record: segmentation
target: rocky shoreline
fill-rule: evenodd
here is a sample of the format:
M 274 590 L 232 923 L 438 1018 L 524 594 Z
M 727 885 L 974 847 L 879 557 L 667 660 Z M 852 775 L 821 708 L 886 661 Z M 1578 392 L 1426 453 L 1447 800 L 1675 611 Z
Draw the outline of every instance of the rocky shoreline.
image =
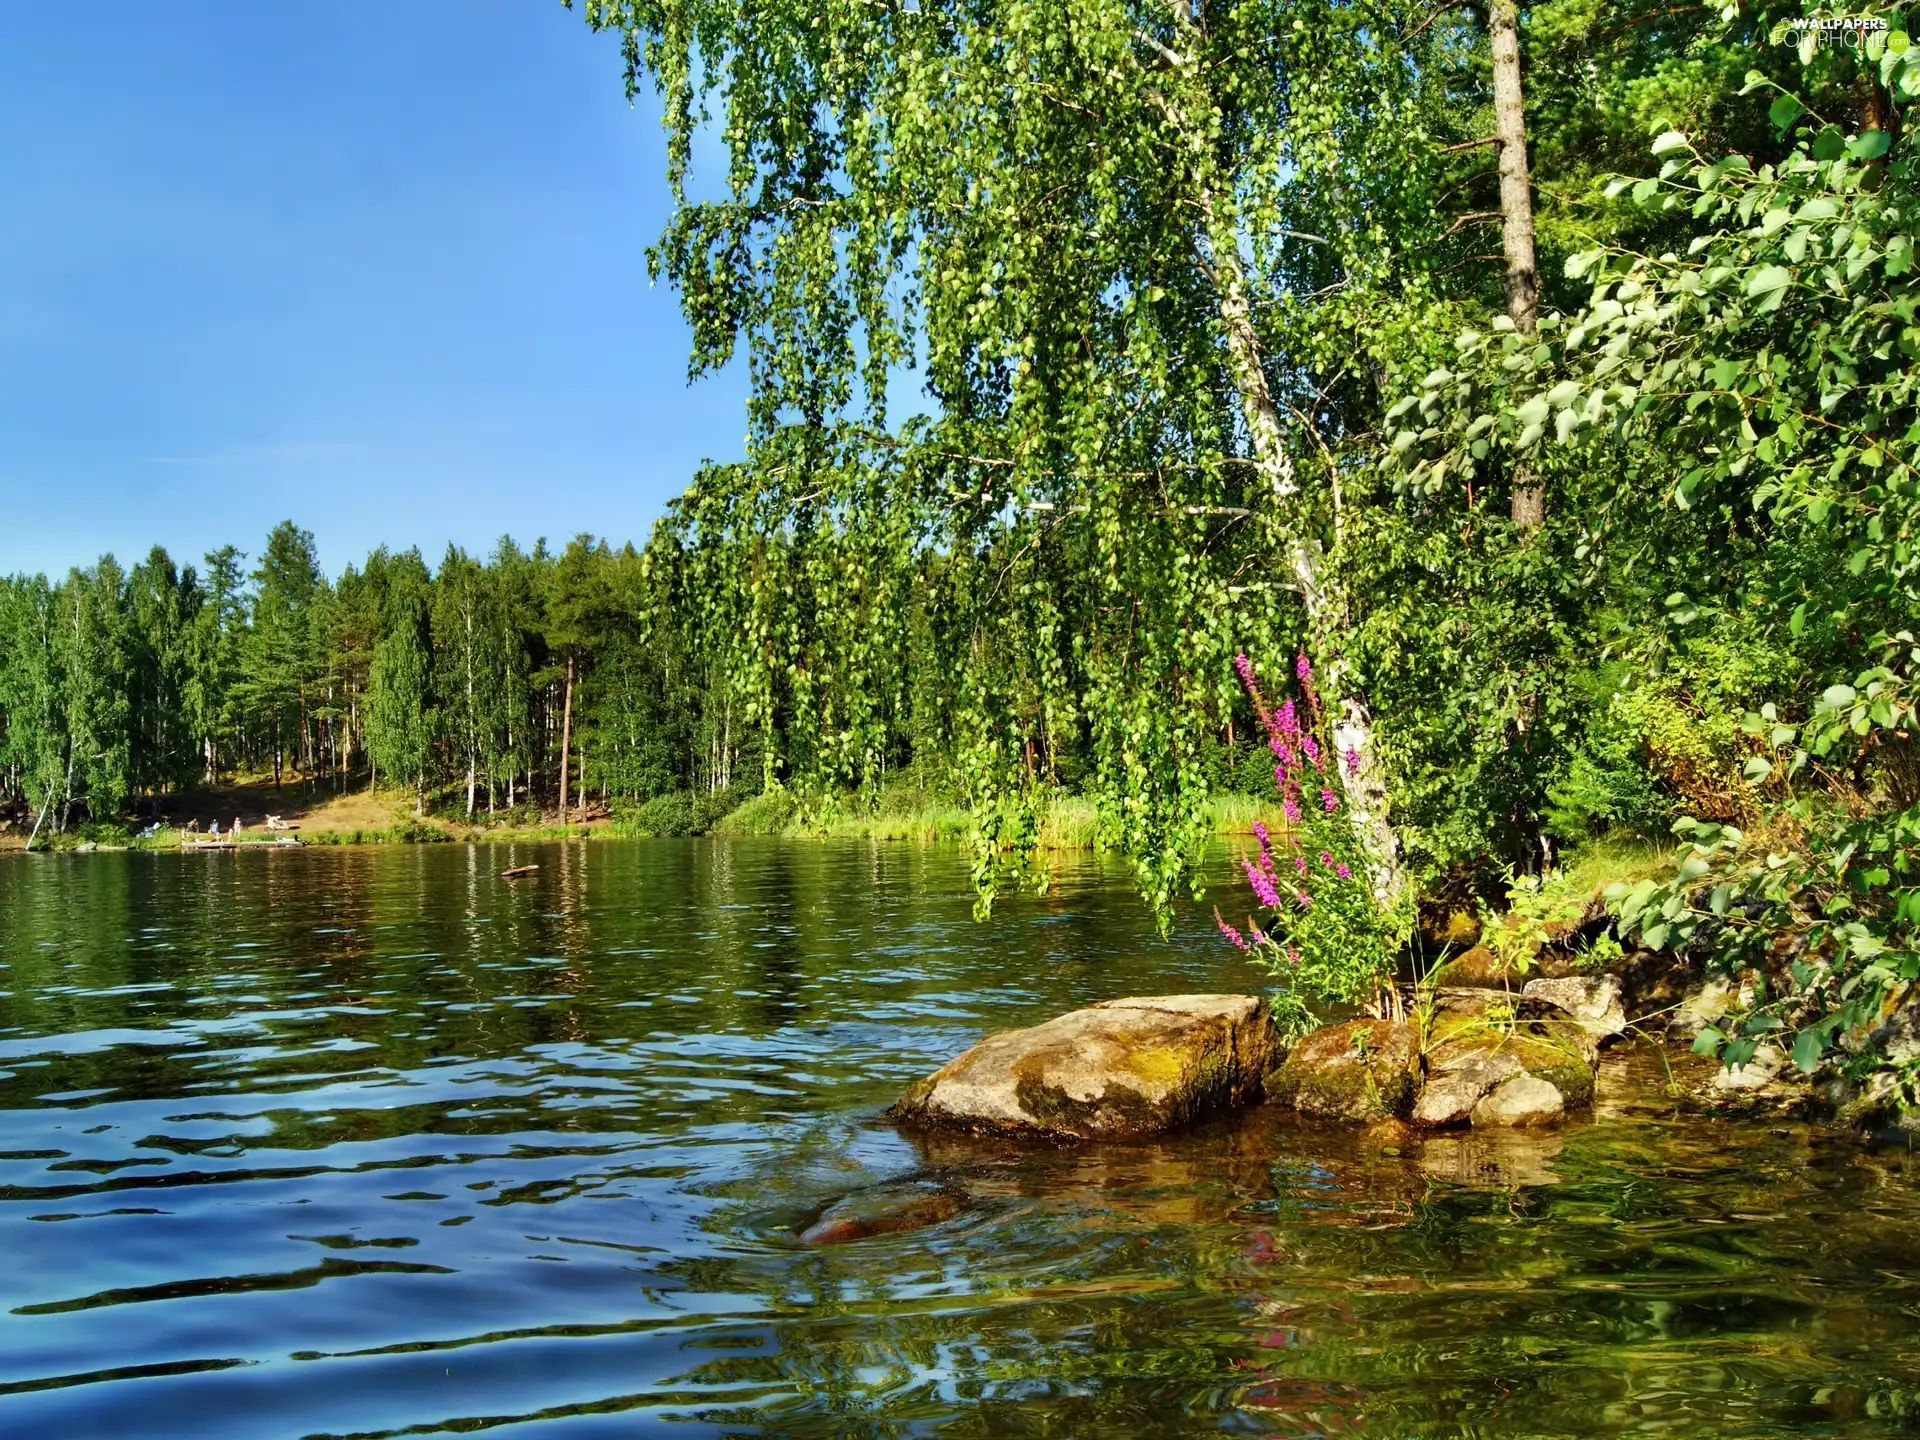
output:
M 1709 980 L 1672 955 L 1638 952 L 1605 973 L 1579 973 L 1566 955 L 1546 954 L 1529 977 L 1501 972 L 1477 946 L 1401 995 L 1400 1018 L 1347 1018 L 1287 1042 L 1259 996 L 1203 994 L 1121 998 L 1067 1013 L 1037 1026 L 996 1033 L 911 1087 L 887 1113 L 899 1124 L 1062 1142 L 1135 1139 L 1176 1130 L 1223 1110 L 1257 1102 L 1289 1109 L 1315 1122 L 1350 1125 L 1403 1124 L 1425 1131 L 1551 1126 L 1573 1122 L 1593 1112 L 1602 1050 L 1631 1034 L 1684 1053 L 1697 1033 L 1743 1006 L 1759 976 Z M 1781 1047 L 1765 1043 L 1738 1069 L 1690 1067 L 1673 1084 L 1675 1102 L 1701 1112 L 1830 1121 L 1870 1143 L 1912 1144 L 1919 1131 L 1885 1070 L 1861 1082 L 1834 1074 L 1799 1075 Z M 1920 1037 L 1902 1011 L 1873 1037 L 1883 1052 L 1920 1055 Z

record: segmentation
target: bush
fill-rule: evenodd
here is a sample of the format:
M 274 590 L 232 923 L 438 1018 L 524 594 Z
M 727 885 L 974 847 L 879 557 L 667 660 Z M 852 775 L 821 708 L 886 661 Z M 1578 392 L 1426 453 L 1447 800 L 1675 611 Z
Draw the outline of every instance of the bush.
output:
M 735 807 L 731 792 L 679 791 L 656 797 L 617 815 L 613 824 L 617 833 L 630 836 L 689 836 L 706 834 Z

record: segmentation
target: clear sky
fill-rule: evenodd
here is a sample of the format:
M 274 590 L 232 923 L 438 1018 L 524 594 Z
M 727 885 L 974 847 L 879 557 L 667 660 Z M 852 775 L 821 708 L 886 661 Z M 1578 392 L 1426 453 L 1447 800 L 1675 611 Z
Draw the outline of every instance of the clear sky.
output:
M 130 563 L 158 541 L 183 563 L 229 540 L 251 554 L 282 517 L 312 529 L 330 574 L 380 542 L 437 557 L 449 540 L 484 550 L 502 533 L 561 541 L 581 530 L 637 541 L 703 458 L 737 458 L 745 425 L 742 369 L 686 387 L 687 336 L 671 290 L 648 286 L 643 253 L 667 217 L 661 127 L 649 96 L 627 107 L 617 46 L 553 0 L 141 0 L 100 0 L 84 5 L 6 4 L 0 23 L 0 571 L 61 571 L 111 550 Z

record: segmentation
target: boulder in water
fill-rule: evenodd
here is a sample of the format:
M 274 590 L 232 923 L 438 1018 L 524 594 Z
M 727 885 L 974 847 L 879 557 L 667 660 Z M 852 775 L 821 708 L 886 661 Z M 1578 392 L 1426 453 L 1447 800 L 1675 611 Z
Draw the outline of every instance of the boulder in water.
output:
M 922 1182 L 878 1186 L 848 1195 L 828 1206 L 798 1237 L 811 1246 L 841 1244 L 885 1234 L 920 1229 L 954 1218 L 968 1207 L 964 1196 L 950 1188 Z
M 888 1113 L 900 1121 L 953 1126 L 980 1132 L 1022 1133 L 1061 1139 L 1125 1139 L 1177 1128 L 1218 1110 L 1255 1100 L 1281 1047 L 1264 1000 L 1248 995 L 1199 994 L 1117 999 L 1074 1011 L 1036 1026 L 993 1034 L 907 1091 Z
M 1467 1123 L 1479 1102 L 1494 1088 L 1513 1076 L 1524 1073 L 1519 1061 L 1511 1056 L 1496 1052 L 1489 1054 L 1465 1054 L 1457 1056 L 1447 1068 L 1431 1070 L 1413 1108 L 1412 1117 L 1416 1123 L 1437 1128 Z
M 1420 1051 L 1413 1027 L 1405 1022 L 1363 1019 L 1322 1027 L 1297 1043 L 1268 1084 L 1272 1099 L 1319 1118 L 1368 1123 L 1405 1115 L 1412 1103 Z
M 1534 1075 L 1524 1073 L 1515 1075 L 1499 1084 L 1474 1106 L 1471 1117 L 1475 1128 L 1494 1126 L 1520 1127 L 1555 1123 L 1564 1115 L 1567 1100 L 1553 1083 Z

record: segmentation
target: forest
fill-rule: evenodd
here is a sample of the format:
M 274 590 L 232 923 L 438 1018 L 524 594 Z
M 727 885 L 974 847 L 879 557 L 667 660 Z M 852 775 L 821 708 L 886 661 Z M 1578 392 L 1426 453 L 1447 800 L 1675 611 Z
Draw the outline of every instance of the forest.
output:
M 868 801 L 905 773 L 945 787 L 970 809 L 983 887 L 1060 794 L 1087 796 L 1157 906 L 1193 881 L 1209 796 L 1273 782 L 1261 692 L 1310 667 L 1378 931 L 1393 934 L 1413 895 L 1539 871 L 1590 840 L 1633 835 L 1680 846 L 1676 871 L 1616 899 L 1623 935 L 1758 955 L 1791 931 L 1798 981 L 1724 1040 L 1732 1053 L 1789 1024 L 1802 1060 L 1920 969 L 1913 688 L 1920 199 L 1907 120 L 1920 78 L 1902 7 L 1862 19 L 1791 5 L 1320 3 L 1007 0 L 963 9 L 893 0 L 583 1 L 586 22 L 620 37 L 629 96 L 664 116 L 674 217 L 646 258 L 679 296 L 692 333 L 691 379 L 743 357 L 752 381 L 747 459 L 697 474 L 641 551 L 591 542 L 442 559 L 380 553 L 329 581 L 303 532 L 278 528 L 250 571 L 237 551 L 11 580 L 0 598 L 0 753 L 5 795 L 25 828 L 117 813 L 224 769 L 374 779 L 459 810 L 763 788 Z
M 235 777 L 327 787 L 382 786 L 464 816 L 548 810 L 560 815 L 686 790 L 725 795 L 760 755 L 759 741 L 674 620 L 671 538 L 645 555 L 580 536 L 558 553 L 505 540 L 483 561 L 450 546 L 435 569 L 416 552 L 376 552 L 328 579 L 310 533 L 286 521 L 267 537 L 256 564 L 228 545 L 183 568 L 158 547 L 129 571 L 109 556 L 54 583 L 39 575 L 0 581 L 0 716 L 4 716 L 4 793 L 17 822 L 58 834 L 79 823 L 150 813 L 162 798 Z

